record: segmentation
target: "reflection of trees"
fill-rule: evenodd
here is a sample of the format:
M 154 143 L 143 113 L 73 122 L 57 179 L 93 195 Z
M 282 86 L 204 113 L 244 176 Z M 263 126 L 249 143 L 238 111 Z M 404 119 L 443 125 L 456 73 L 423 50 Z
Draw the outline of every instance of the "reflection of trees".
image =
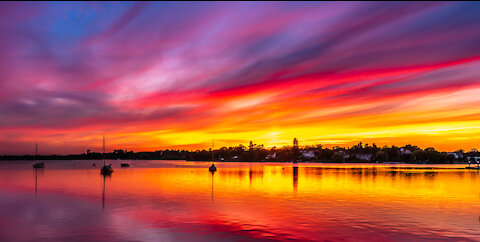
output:
M 435 177 L 438 173 L 436 172 L 424 172 L 424 176 L 425 178 L 434 179 Z
M 293 188 L 295 192 L 297 191 L 298 183 L 298 167 L 294 166 L 296 167 L 293 167 Z

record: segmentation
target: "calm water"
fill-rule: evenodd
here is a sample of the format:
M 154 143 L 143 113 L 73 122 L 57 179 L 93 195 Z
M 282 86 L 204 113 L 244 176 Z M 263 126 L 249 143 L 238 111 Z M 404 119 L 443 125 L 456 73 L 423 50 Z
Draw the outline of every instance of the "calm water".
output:
M 216 240 L 233 241 L 258 240 L 339 240 L 355 241 L 362 240 L 374 241 L 435 240 L 450 239 L 466 241 L 480 239 L 480 173 L 456 168 L 465 166 L 434 166 L 438 169 L 408 169 L 401 165 L 378 166 L 363 164 L 300 164 L 296 167 L 286 163 L 222 163 L 217 165 L 218 170 L 213 176 L 206 168 L 210 165 L 204 162 L 166 161 L 130 161 L 131 168 L 121 168 L 118 161 L 113 162 L 115 171 L 111 176 L 105 178 L 99 174 L 99 167 L 92 167 L 92 161 L 47 161 L 45 169 L 32 170 L 31 161 L 11 162 L 0 162 L 0 241 L 41 241 L 58 240 L 83 241 L 87 240 L 112 241 L 208 241 Z M 420 165 L 416 168 L 426 168 Z

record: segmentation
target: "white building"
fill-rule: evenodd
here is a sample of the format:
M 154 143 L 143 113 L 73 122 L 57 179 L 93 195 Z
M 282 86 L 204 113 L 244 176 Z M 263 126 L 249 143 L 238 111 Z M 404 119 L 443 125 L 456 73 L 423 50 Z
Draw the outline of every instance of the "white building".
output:
M 412 154 L 412 152 L 408 149 L 401 148 L 400 150 L 401 154 Z
M 480 157 L 468 157 L 468 162 L 471 163 L 480 163 Z
M 276 157 L 276 152 L 272 153 L 274 154 L 268 154 L 266 157 L 266 159 L 275 159 Z
M 302 150 L 301 152 L 301 156 L 308 159 L 312 159 L 315 158 L 315 155 L 313 150 Z
M 455 156 L 455 159 L 462 159 L 463 158 L 463 154 L 458 152 L 451 152 L 447 154 L 450 155 L 450 154 Z
M 370 161 L 372 157 L 372 154 L 360 153 L 356 153 L 355 155 L 355 159 L 356 158 L 360 160 Z

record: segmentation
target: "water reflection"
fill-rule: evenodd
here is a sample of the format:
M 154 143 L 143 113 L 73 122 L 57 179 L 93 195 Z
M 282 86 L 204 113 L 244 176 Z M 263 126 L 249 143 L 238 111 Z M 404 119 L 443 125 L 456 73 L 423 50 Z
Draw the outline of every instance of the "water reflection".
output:
M 8 226 L 0 230 L 0 237 L 4 241 L 44 240 L 67 239 L 73 234 L 85 236 L 86 240 L 120 241 L 125 240 L 245 240 L 253 238 L 261 239 L 340 240 L 402 240 L 445 239 L 474 240 L 480 236 L 479 216 L 480 210 L 478 185 L 480 181 L 478 172 L 458 169 L 454 166 L 435 169 L 415 169 L 362 165 L 281 164 L 277 163 L 219 163 L 217 172 L 207 173 L 208 163 L 182 162 L 162 162 L 146 161 L 127 169 L 116 169 L 114 176 L 98 176 L 98 170 L 89 162 L 82 161 L 58 163 L 52 162 L 48 169 L 31 172 L 31 164 L 5 164 L 0 170 L 0 224 Z M 108 231 L 109 238 L 102 237 L 103 231 Z M 32 190 L 39 194 L 34 200 Z M 33 231 L 27 235 L 21 232 L 25 230 Z M 101 202 L 99 194 L 99 186 L 102 190 Z M 115 169 L 121 165 L 114 162 Z M 31 183 L 34 174 L 36 183 Z M 108 207 L 106 204 L 108 189 Z
M 214 179 L 214 174 L 216 171 L 217 170 L 213 170 L 208 172 L 212 173 L 211 174 L 211 185 L 212 183 L 211 188 L 211 200 L 213 203 L 213 195 L 214 187 L 213 183 L 214 181 L 213 177 Z
M 106 173 L 108 174 L 101 174 L 102 178 L 103 176 L 103 181 L 102 185 L 103 183 L 102 196 L 102 209 L 105 209 L 105 196 L 106 184 L 106 180 L 107 176 L 109 178 L 111 177 L 111 173 Z
M 38 190 L 38 176 L 39 174 L 43 176 L 44 174 L 44 169 L 33 169 L 34 171 L 35 191 L 35 196 L 37 196 Z
M 38 169 L 34 169 L 35 171 L 35 195 L 37 195 L 37 175 Z
M 297 191 L 298 183 L 298 166 L 291 167 L 293 168 L 293 188 L 295 192 Z

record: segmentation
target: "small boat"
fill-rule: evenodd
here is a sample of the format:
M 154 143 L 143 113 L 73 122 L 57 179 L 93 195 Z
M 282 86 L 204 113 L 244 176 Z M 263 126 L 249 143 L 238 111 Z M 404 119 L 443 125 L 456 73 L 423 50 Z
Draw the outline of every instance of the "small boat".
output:
M 45 163 L 43 162 L 35 162 L 37 163 L 33 164 L 33 168 L 45 168 Z
M 101 170 L 101 174 L 106 175 L 111 174 L 113 171 L 113 169 L 111 164 L 107 165 L 104 165 Z
M 480 167 L 476 166 L 470 166 L 472 167 L 469 166 L 464 168 L 467 169 L 478 169 L 476 170 L 480 169 Z
M 109 175 L 114 172 L 113 171 L 112 164 L 106 165 L 105 162 L 105 136 L 103 136 L 103 162 L 104 164 L 102 168 L 101 169 L 101 174 L 104 175 Z
M 92 166 L 95 167 L 96 165 L 96 163 L 93 163 Z
M 35 152 L 34 161 L 33 168 L 45 168 L 45 164 L 42 160 L 42 162 L 36 162 L 37 150 L 38 150 L 38 146 L 37 143 L 38 145 L 37 141 L 35 147 Z
M 214 164 L 214 142 L 212 139 L 212 164 L 209 168 L 209 171 L 212 172 L 213 175 L 214 171 L 215 173 L 217 169 Z
M 121 167 L 130 167 L 129 163 L 121 163 Z
M 213 163 L 209 168 L 210 173 L 211 172 L 215 172 L 217 169 Z

